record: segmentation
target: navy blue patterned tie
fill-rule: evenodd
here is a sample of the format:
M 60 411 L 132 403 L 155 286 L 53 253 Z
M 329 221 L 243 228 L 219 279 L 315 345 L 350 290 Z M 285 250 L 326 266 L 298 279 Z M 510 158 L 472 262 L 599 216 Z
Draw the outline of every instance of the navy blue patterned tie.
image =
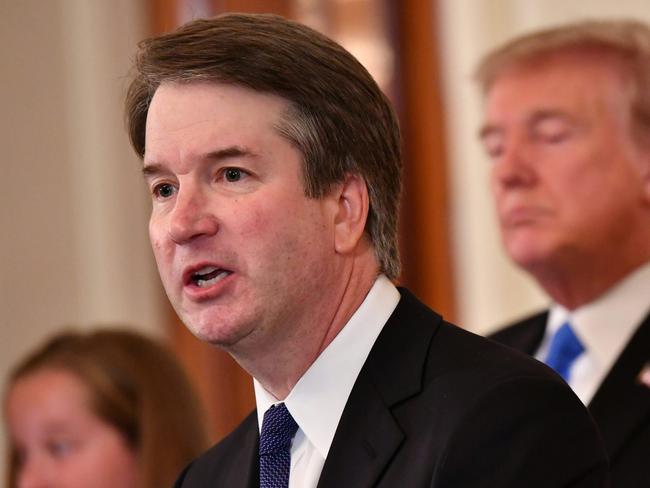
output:
M 585 351 L 584 347 L 571 328 L 569 322 L 565 323 L 557 330 L 552 339 L 547 357 L 544 362 L 558 373 L 567 381 L 569 380 L 570 367 L 577 357 Z
M 265 412 L 260 437 L 259 453 L 260 465 L 260 488 L 288 488 L 290 467 L 290 452 L 291 442 L 297 430 L 298 426 L 284 404 L 280 403 L 271 407 Z

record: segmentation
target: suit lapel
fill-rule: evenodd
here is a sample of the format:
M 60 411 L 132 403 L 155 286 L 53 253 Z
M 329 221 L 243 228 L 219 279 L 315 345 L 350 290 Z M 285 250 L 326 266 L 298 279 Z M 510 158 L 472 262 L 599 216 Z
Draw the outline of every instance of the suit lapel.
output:
M 618 453 L 625 445 L 628 438 L 642 425 L 646 425 L 650 420 L 650 387 L 638 382 L 638 376 L 643 367 L 650 361 L 650 315 L 648 315 L 631 339 L 597 391 L 589 406 L 590 412 L 599 426 L 611 459 L 615 460 Z
M 380 334 L 353 387 L 337 429 L 318 484 L 318 488 L 331 488 L 345 486 L 374 486 L 405 438 L 404 433 L 392 414 L 391 407 L 415 395 L 421 390 L 424 365 L 431 341 L 442 319 L 423 306 L 408 291 L 400 289 L 402 298 Z
M 245 447 L 242 451 L 240 459 L 235 461 L 236 464 L 240 463 L 239 469 L 235 468 L 232 480 L 226 485 L 235 488 L 255 488 L 259 487 L 259 457 L 258 455 L 259 437 L 258 429 L 256 421 L 254 430 L 247 436 Z
M 232 454 L 232 458 L 227 459 L 219 468 L 223 475 L 207 476 L 203 480 L 210 480 L 206 484 L 205 488 L 216 486 L 226 486 L 230 488 L 255 488 L 259 487 L 259 462 L 258 457 L 259 433 L 256 410 L 245 420 L 241 431 L 228 443 L 228 451 Z M 213 465 L 216 470 L 217 464 Z
M 358 378 L 338 427 L 319 480 L 318 488 L 336 488 L 348 486 L 373 486 L 383 469 L 403 440 L 403 433 L 392 417 L 389 410 L 384 404 L 372 384 L 364 379 Z

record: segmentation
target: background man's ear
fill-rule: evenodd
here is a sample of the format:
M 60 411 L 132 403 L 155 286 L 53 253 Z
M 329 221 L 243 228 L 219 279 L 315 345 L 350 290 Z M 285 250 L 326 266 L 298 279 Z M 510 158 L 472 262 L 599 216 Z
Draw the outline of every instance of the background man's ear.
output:
M 649 165 L 647 170 L 644 175 L 644 183 L 643 181 L 646 200 L 650 205 L 650 165 Z
M 642 171 L 641 175 L 645 200 L 648 205 L 650 205 L 650 154 L 643 159 L 644 165 L 641 171 Z
M 365 180 L 360 175 L 354 174 L 348 174 L 345 179 L 340 185 L 338 192 L 337 212 L 335 220 L 335 250 L 339 253 L 347 253 L 352 251 L 362 237 L 364 232 L 369 210 L 369 199 L 368 192 Z

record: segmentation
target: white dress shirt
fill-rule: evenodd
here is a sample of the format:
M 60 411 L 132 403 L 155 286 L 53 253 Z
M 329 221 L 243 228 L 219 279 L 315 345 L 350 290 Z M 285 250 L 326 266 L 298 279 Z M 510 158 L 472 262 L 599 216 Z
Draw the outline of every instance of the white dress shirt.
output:
M 400 299 L 399 291 L 384 275 L 380 275 L 363 302 L 344 327 L 299 380 L 284 401 L 287 408 L 299 427 L 292 443 L 289 488 L 311 488 L 316 487 L 342 413 L 356 379 L 375 341 Z M 254 382 L 259 429 L 262 425 L 264 412 L 273 404 L 280 402 L 255 379 Z
M 576 335 L 585 347 L 585 352 L 575 360 L 571 368 L 569 378 L 569 384 L 580 399 L 586 405 L 590 402 L 600 385 L 637 328 L 650 311 L 650 261 L 630 274 L 594 301 L 571 311 L 557 304 L 551 306 L 544 338 L 535 356 L 538 360 L 544 360 L 547 355 L 551 337 L 564 322 L 569 321 Z

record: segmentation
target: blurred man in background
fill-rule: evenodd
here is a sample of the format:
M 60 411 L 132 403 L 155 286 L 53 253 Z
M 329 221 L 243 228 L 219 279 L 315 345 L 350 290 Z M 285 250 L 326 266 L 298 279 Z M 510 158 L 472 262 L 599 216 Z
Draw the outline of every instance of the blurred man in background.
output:
M 537 32 L 511 41 L 484 57 L 477 72 L 485 97 L 485 121 L 479 135 L 492 162 L 491 184 L 504 247 L 514 262 L 532 276 L 553 301 L 550 309 L 502 329 L 491 338 L 536 356 L 558 371 L 587 406 L 599 426 L 609 453 L 616 487 L 650 487 L 650 383 L 647 379 L 650 362 L 650 29 L 638 22 L 601 22 L 591 21 Z

